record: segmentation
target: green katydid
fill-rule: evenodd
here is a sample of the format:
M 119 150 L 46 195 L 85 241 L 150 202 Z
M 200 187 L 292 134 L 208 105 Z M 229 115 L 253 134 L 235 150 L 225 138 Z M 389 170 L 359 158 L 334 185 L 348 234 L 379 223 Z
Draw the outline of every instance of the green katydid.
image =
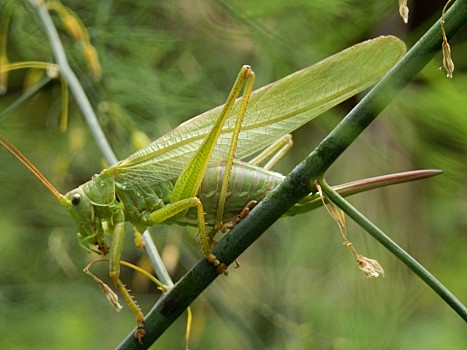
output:
M 12 153 L 38 177 L 70 212 L 77 224 L 79 242 L 85 249 L 104 254 L 110 253 L 110 277 L 136 316 L 138 325 L 135 336 L 141 343 L 145 334 L 143 314 L 120 279 L 119 265 L 125 231 L 125 221 L 131 222 L 139 232 L 153 225 L 176 223 L 197 226 L 200 232 L 202 255 L 221 272 L 227 268 L 211 252 L 215 232 L 231 229 L 252 203 L 262 200 L 269 192 L 283 181 L 284 176 L 270 170 L 292 145 L 289 133 L 325 111 L 377 82 L 399 59 L 405 52 L 404 44 L 396 37 L 380 37 L 354 46 L 314 65 L 297 72 L 253 92 L 254 73 L 249 66 L 242 67 L 225 104 L 191 119 L 127 158 L 104 170 L 89 181 L 64 195 L 60 194 L 19 151 L 1 135 L 0 143 Z M 305 200 L 289 210 L 288 215 L 310 210 L 316 207 Z M 112 241 L 109 249 L 105 235 L 112 234 Z M 260 155 L 249 161 L 244 159 L 261 151 Z

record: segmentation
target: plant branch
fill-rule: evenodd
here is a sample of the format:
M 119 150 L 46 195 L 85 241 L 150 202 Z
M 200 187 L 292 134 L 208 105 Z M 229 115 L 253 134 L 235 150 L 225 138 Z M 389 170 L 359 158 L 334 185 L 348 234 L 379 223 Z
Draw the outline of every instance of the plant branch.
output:
M 329 167 L 356 138 L 395 97 L 441 48 L 442 39 L 438 20 L 405 56 L 371 91 L 303 162 L 299 164 L 280 186 L 270 193 L 252 212 L 218 243 L 213 252 L 221 261 L 230 264 L 257 239 L 296 202 L 310 192 L 313 180 L 320 178 Z M 139 345 L 135 340 L 132 331 L 123 341 L 117 349 L 147 349 L 175 321 L 203 290 L 207 288 L 218 276 L 214 268 L 203 259 L 179 281 L 171 291 L 162 296 L 146 317 L 145 326 L 147 333 L 143 345 Z M 467 13 L 467 0 L 457 0 L 445 16 L 445 31 L 451 38 L 466 23 Z
M 438 280 L 425 268 L 389 237 L 341 196 L 330 186 L 322 179 L 319 183 L 327 197 L 336 205 L 340 208 L 350 217 L 400 260 L 416 274 L 432 289 L 467 322 L 467 308 Z

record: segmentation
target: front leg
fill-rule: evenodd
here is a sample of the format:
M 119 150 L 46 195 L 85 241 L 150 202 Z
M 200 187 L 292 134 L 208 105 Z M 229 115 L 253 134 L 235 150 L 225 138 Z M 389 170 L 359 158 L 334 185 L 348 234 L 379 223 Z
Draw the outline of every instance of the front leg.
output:
M 110 278 L 116 287 L 121 293 L 132 312 L 135 314 L 137 322 L 137 329 L 135 332 L 135 337 L 141 345 L 143 342 L 143 337 L 145 336 L 144 323 L 144 316 L 140 308 L 120 279 L 120 259 L 125 237 L 125 222 L 123 221 L 116 224 L 114 228 L 110 253 Z

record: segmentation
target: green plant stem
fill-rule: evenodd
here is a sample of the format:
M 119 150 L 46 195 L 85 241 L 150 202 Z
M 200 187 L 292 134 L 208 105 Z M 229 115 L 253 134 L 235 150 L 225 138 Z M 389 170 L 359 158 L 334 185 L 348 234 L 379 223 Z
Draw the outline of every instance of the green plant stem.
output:
M 429 61 L 441 48 L 441 36 L 438 20 L 397 65 L 372 90 L 307 158 L 295 168 L 282 184 L 268 195 L 252 212 L 218 243 L 213 252 L 221 261 L 230 264 L 295 203 L 310 192 L 313 180 L 320 178 L 329 167 L 338 157 L 390 102 Z M 143 345 L 138 344 L 132 332 L 123 340 L 117 349 L 146 349 L 176 320 L 201 292 L 209 286 L 218 275 L 214 268 L 203 259 L 180 280 L 171 291 L 162 296 L 146 317 L 145 326 L 147 332 Z M 467 16 L 467 0 L 457 0 L 445 15 L 446 31 L 450 38 L 465 24 Z
M 323 191 L 329 199 L 346 213 L 350 217 L 400 260 L 416 274 L 467 322 L 467 309 L 447 288 L 416 260 L 392 240 L 381 230 L 334 190 L 324 180 L 320 180 L 319 183 Z

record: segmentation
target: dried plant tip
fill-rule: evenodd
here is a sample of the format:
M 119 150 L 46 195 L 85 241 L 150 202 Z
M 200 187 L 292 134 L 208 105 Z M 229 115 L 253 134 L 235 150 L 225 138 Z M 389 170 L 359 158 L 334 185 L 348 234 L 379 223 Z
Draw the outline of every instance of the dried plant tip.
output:
M 96 283 L 98 284 L 99 288 L 103 291 L 105 295 L 108 300 L 116 310 L 117 312 L 121 310 L 123 308 L 122 307 L 119 303 L 117 293 L 113 292 L 111 288 L 99 278 L 89 271 L 90 266 L 94 264 L 96 262 L 101 260 L 96 260 L 83 269 L 83 272 L 93 278 Z
M 380 276 L 384 277 L 384 271 L 380 264 L 375 260 L 359 255 L 358 255 L 356 260 L 360 270 L 364 272 L 365 276 L 368 278 L 376 278 Z
M 49 64 L 46 70 L 46 73 L 49 78 L 56 79 L 59 75 L 60 71 L 58 65 L 54 64 Z
M 399 0 L 399 11 L 401 18 L 402 18 L 404 23 L 408 23 L 409 12 L 409 8 L 407 6 L 407 1 L 405 0 Z
M 454 64 L 454 63 L 451 57 L 451 51 L 449 43 L 447 41 L 446 37 L 444 37 L 442 45 L 443 59 L 443 65 L 447 73 L 447 77 L 449 78 L 453 78 Z
M 95 281 L 98 283 L 99 287 L 104 293 L 110 303 L 113 305 L 117 312 L 121 310 L 123 308 L 122 307 L 119 303 L 118 297 L 116 293 L 106 284 L 102 281 Z
M 346 233 L 345 215 L 343 211 L 339 208 L 335 206 L 322 190 L 322 189 L 318 181 L 315 181 L 314 184 L 319 194 L 324 207 L 335 221 L 337 223 L 344 241 L 344 245 L 348 245 L 349 241 L 347 240 Z

